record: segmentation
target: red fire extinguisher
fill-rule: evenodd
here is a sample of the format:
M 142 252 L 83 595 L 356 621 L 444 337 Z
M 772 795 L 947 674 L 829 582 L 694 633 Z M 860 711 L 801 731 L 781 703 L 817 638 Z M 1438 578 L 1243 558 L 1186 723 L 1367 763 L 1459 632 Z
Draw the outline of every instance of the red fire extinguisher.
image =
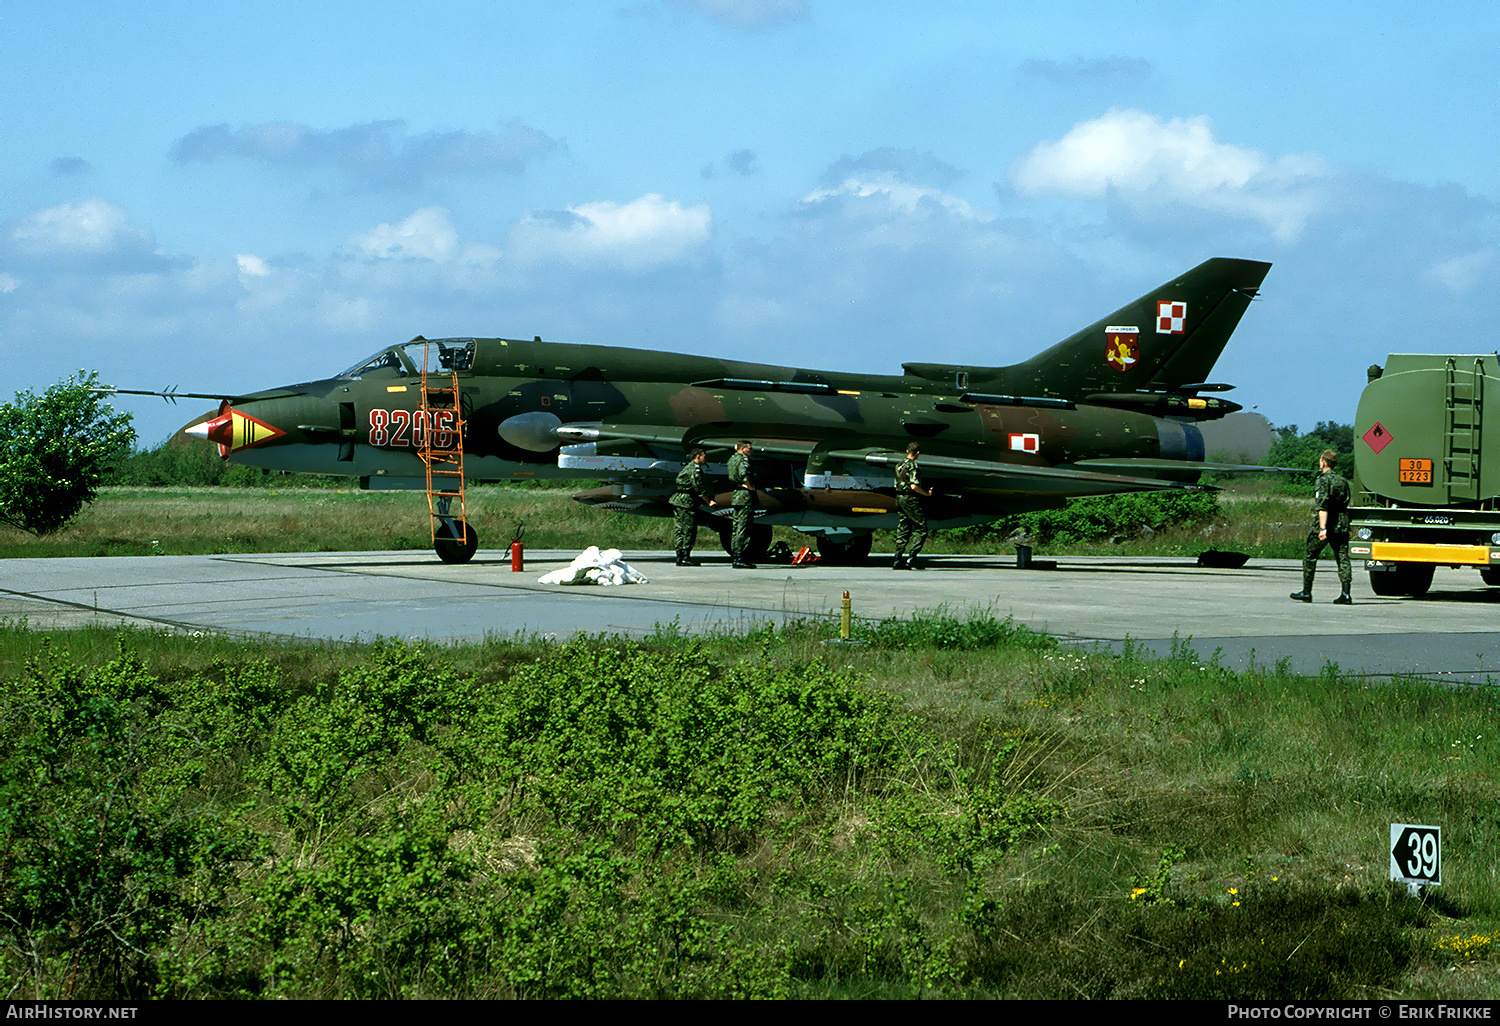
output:
M 518 523 L 514 531 L 510 547 L 512 572 L 523 572 L 524 567 L 522 538 L 524 534 L 524 521 Z

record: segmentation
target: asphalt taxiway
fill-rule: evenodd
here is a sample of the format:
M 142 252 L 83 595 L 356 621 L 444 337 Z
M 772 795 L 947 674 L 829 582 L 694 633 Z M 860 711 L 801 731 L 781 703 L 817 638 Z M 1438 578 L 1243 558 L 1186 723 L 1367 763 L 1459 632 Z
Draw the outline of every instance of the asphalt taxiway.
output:
M 763 565 L 757 570 L 732 570 L 724 557 L 708 556 L 700 568 L 677 568 L 667 552 L 625 552 L 626 561 L 649 577 L 649 583 L 610 588 L 542 585 L 539 576 L 566 565 L 577 552 L 528 551 L 524 573 L 515 573 L 505 552 L 482 551 L 466 566 L 443 565 L 427 551 L 4 560 L 0 565 L 0 619 L 21 620 L 36 628 L 115 623 L 272 636 L 356 640 L 378 636 L 447 641 L 534 634 L 562 638 L 579 633 L 641 635 L 668 624 L 680 630 L 730 629 L 836 612 L 847 589 L 856 616 L 877 619 L 928 609 L 987 610 L 1074 643 L 1119 649 L 1127 640 L 1163 655 L 1185 642 L 1204 659 L 1216 656 L 1227 667 L 1284 665 L 1297 673 L 1318 674 L 1330 660 L 1343 672 L 1379 676 L 1413 672 L 1456 681 L 1500 680 L 1500 590 L 1483 587 L 1476 572 L 1439 570 L 1427 598 L 1375 598 L 1357 570 L 1352 607 L 1330 604 L 1338 590 L 1331 562 L 1319 574 L 1313 605 L 1291 602 L 1287 594 L 1301 587 L 1299 562 L 1253 559 L 1237 570 L 1197 568 L 1191 559 L 1062 558 L 1055 569 L 1018 569 L 1012 556 L 938 556 L 921 572 L 893 572 L 885 560 L 861 567 Z

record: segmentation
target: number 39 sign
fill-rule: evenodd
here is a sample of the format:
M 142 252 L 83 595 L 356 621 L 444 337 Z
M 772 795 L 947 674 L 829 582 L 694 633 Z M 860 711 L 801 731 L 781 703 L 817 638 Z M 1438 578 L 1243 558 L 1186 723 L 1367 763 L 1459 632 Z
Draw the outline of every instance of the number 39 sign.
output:
M 1401 824 L 1390 824 L 1391 852 L 1390 872 L 1392 880 L 1401 880 L 1409 884 L 1441 885 L 1441 829 L 1436 826 Z

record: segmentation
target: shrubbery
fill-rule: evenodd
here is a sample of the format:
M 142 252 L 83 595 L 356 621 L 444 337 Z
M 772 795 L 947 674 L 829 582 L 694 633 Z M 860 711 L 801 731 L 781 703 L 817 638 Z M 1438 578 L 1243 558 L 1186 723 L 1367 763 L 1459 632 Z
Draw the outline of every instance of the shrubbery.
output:
M 1185 848 L 1165 850 L 1154 874 L 1131 889 L 1122 837 L 1143 829 L 1140 803 L 1163 793 L 1079 789 L 1100 739 L 1062 733 L 1111 684 L 1104 659 L 1070 653 L 1007 619 L 926 613 L 866 628 L 862 651 L 897 666 L 1003 656 L 1019 669 L 1024 702 L 969 712 L 989 678 L 963 683 L 961 708 L 912 708 L 849 670 L 789 657 L 809 625 L 735 640 L 752 655 L 727 659 L 669 630 L 644 645 L 597 637 L 539 649 L 488 645 L 480 665 L 465 672 L 419 648 L 393 643 L 336 654 L 303 673 L 262 662 L 206 660 L 207 669 L 152 672 L 127 648 L 91 673 L 46 647 L 0 693 L 0 973 L 12 998 L 778 997 L 827 996 L 1348 997 L 1391 985 L 1411 962 L 1425 909 L 1395 892 L 1246 883 L 1215 900 L 1179 887 L 1174 875 Z M 1151 667 L 1129 654 L 1122 663 L 1143 690 L 1203 677 L 1188 657 Z M 1109 862 L 1088 886 L 1054 884 L 1046 869 L 1060 860 L 1074 867 Z M 1221 671 L 1194 702 L 1238 686 L 1242 705 L 1256 685 Z M 1057 704 L 1068 714 L 1038 731 L 1032 713 Z M 1166 730 L 1175 749 L 1191 728 L 1170 714 Z
M 63 660 L 43 657 L 9 688 L 0 730 L 5 752 L 0 824 L 7 853 L 0 890 L 4 974 L 29 996 L 695 996 L 775 993 L 774 964 L 755 942 L 729 937 L 718 909 L 744 902 L 757 874 L 736 860 L 825 808 L 884 785 L 912 741 L 912 725 L 885 696 L 823 666 L 721 665 L 689 645 L 666 653 L 630 646 L 579 643 L 516 670 L 502 687 L 486 686 L 396 644 L 308 691 L 288 689 L 262 664 L 164 683 L 127 653 L 89 676 Z
M 1175 526 L 1191 527 L 1209 523 L 1219 515 L 1218 496 L 1212 492 L 1159 491 L 1071 499 L 1065 507 L 1018 514 L 968 531 L 976 537 L 1007 537 L 1018 529 L 1038 544 L 1066 544 L 1121 536 L 1134 538 L 1149 530 L 1156 531 Z
M 135 437 L 129 414 L 117 414 L 107 405 L 98 389 L 97 373 L 84 373 L 57 383 L 38 396 L 26 391 L 18 393 L 14 402 L 0 403 L 0 522 L 36 535 L 49 535 L 71 522 L 94 497 L 112 463 L 124 456 Z
M 143 449 L 123 455 L 105 477 L 103 483 L 112 486 L 320 487 L 331 486 L 348 487 L 351 479 L 319 475 L 282 473 L 228 462 L 221 458 L 216 446 L 190 436 L 176 435 L 153 449 Z

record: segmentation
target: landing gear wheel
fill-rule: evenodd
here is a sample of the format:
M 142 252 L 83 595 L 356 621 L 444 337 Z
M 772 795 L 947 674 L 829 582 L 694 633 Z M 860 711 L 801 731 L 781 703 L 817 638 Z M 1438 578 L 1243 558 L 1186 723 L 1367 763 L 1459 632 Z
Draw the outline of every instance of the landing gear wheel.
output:
M 750 545 L 744 557 L 751 562 L 756 562 L 764 559 L 772 541 L 772 530 L 769 526 L 759 525 L 752 525 L 750 532 Z M 733 539 L 733 524 L 726 523 L 718 528 L 721 544 L 725 552 L 731 556 L 735 555 L 732 547 Z
M 437 528 L 434 550 L 442 562 L 450 564 L 462 564 L 470 561 L 478 549 L 478 535 L 472 525 L 465 525 L 462 532 L 466 537 L 466 541 L 460 541 L 448 524 L 440 523 Z
M 821 561 L 831 565 L 846 566 L 863 565 L 871 552 L 873 534 L 857 534 L 842 540 L 837 540 L 827 535 L 817 537 L 817 549 Z
M 764 560 L 772 542 L 773 532 L 769 526 L 756 525 L 751 528 L 749 553 L 748 551 L 747 556 L 751 562 Z

